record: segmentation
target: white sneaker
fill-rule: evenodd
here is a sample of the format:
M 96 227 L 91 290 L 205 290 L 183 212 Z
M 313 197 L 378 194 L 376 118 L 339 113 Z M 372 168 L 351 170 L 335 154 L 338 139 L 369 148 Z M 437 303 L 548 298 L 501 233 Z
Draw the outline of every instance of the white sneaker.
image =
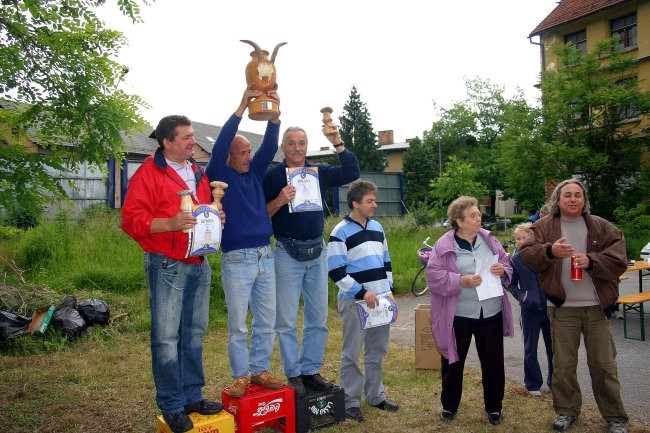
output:
M 623 319 L 624 317 L 623 313 L 621 311 L 617 310 L 615 310 L 612 314 L 613 317 L 617 319 Z
M 530 390 L 529 393 L 533 396 L 537 397 L 541 397 L 542 394 L 540 390 Z

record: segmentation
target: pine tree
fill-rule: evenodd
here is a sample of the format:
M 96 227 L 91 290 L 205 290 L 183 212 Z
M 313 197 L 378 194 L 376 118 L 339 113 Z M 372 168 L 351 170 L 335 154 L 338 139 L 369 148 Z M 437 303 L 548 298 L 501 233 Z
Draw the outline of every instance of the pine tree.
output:
M 355 86 L 353 86 L 348 101 L 344 106 L 344 114 L 338 118 L 341 124 L 340 133 L 343 141 L 348 149 L 354 152 L 359 162 L 362 171 L 382 171 L 385 167 L 387 162 L 385 156 L 379 149 L 376 144 L 376 135 L 373 131 L 370 115 Z

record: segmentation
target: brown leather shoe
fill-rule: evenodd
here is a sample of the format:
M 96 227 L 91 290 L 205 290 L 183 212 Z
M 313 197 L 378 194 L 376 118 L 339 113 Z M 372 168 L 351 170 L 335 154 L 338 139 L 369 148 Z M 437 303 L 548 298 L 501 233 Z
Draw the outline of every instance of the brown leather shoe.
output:
M 285 385 L 269 371 L 264 371 L 258 375 L 251 376 L 251 382 L 258 385 L 271 389 L 280 389 Z
M 234 380 L 234 384 L 226 389 L 228 393 L 231 397 L 239 397 L 243 396 L 247 388 L 249 381 L 247 377 L 239 377 Z

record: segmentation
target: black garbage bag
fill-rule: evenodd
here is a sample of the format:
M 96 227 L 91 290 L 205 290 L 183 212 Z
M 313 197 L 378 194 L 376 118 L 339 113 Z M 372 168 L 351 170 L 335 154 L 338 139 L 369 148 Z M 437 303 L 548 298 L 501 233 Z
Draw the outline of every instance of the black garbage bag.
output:
M 77 308 L 77 301 L 75 297 L 71 295 L 66 295 L 62 301 L 58 304 L 57 309 L 59 309 L 63 307 L 66 307 Z
M 106 326 L 109 324 L 110 312 L 109 306 L 105 301 L 97 299 L 89 299 L 80 303 L 77 309 L 86 322 L 88 326 L 97 325 Z
M 87 324 L 77 309 L 67 306 L 59 308 L 54 312 L 51 322 L 50 322 L 52 326 L 67 337 L 71 341 L 75 339 L 84 333 L 87 327 Z
M 31 321 L 31 318 L 25 316 L 17 315 L 8 311 L 0 310 L 0 340 L 2 341 L 20 337 L 25 331 Z

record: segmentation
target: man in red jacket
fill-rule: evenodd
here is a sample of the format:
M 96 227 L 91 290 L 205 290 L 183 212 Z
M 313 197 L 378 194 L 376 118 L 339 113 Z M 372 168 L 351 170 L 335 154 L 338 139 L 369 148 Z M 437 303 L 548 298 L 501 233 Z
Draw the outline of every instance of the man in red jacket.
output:
M 187 117 L 174 115 L 162 118 L 155 131 L 159 147 L 154 155 L 147 158 L 130 180 L 122 212 L 122 230 L 139 243 L 145 253 L 145 269 L 148 283 L 151 315 L 151 345 L 153 376 L 156 388 L 156 401 L 166 422 L 174 433 L 186 432 L 194 428 L 188 413 L 213 414 L 220 412 L 223 407 L 221 403 L 206 400 L 201 390 L 205 383 L 202 362 L 203 337 L 207 327 L 211 270 L 207 260 L 202 256 L 185 258 L 190 234 L 182 232 L 196 224 L 196 218 L 189 213 L 180 211 L 181 198 L 176 192 L 184 190 L 191 190 L 193 204 L 209 204 L 212 198 L 208 178 L 192 157 L 196 143 L 191 122 Z M 225 215 L 221 212 L 221 221 L 225 221 Z

